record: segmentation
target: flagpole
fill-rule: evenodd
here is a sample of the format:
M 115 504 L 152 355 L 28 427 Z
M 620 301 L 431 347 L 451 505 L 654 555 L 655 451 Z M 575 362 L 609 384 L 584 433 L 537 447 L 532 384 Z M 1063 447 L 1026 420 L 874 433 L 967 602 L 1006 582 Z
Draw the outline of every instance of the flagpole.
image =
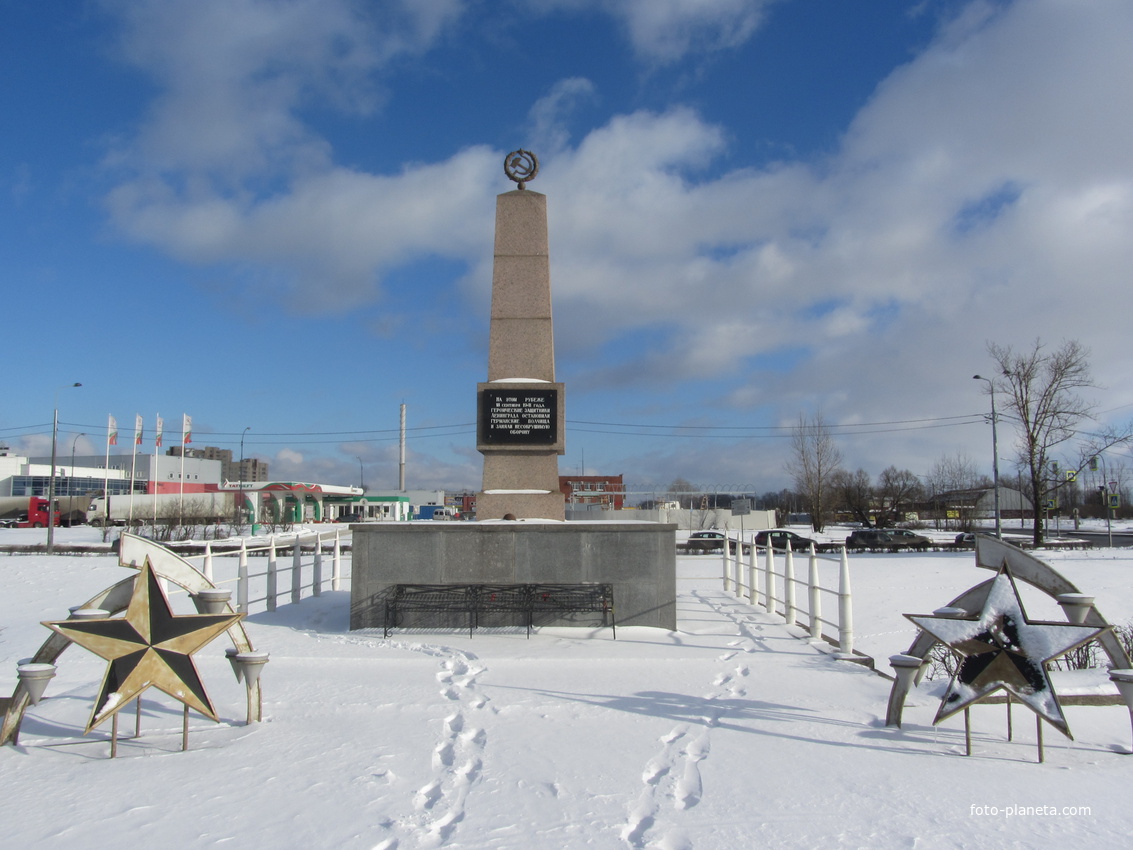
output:
M 104 486 L 103 495 L 106 514 L 104 518 L 104 528 L 109 527 L 110 517 L 110 495 L 108 490 L 109 470 L 109 462 L 110 448 L 112 441 L 116 443 L 116 433 L 117 429 L 116 422 L 112 414 L 108 416 L 108 427 L 104 468 Z
M 132 527 L 134 496 L 134 486 L 136 478 L 136 461 L 137 447 L 142 443 L 142 433 L 143 429 L 142 418 L 140 414 L 136 414 L 134 447 L 133 447 L 129 493 L 128 524 Z
M 152 472 L 154 484 L 153 493 L 153 530 L 154 538 L 157 539 L 158 500 L 157 496 L 159 491 L 158 462 L 159 450 L 162 444 L 163 434 L 163 421 L 159 413 L 156 417 L 157 424 L 156 427 L 154 463 Z
M 183 413 L 181 448 L 180 494 L 179 499 L 179 525 L 183 525 L 184 479 L 185 460 L 187 437 L 187 429 L 188 419 L 187 415 Z

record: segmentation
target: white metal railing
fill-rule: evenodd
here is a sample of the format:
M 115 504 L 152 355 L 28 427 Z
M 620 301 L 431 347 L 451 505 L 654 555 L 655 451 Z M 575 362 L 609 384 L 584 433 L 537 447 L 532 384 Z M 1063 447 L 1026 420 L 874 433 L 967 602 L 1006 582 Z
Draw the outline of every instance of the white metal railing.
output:
M 247 613 L 252 605 L 264 604 L 269 612 L 277 609 L 282 595 L 285 602 L 298 603 L 305 595 L 319 596 L 329 582 L 330 590 L 341 590 L 344 581 L 341 529 L 327 531 L 308 531 L 270 536 L 266 542 L 250 544 L 247 539 L 241 539 L 239 549 L 233 553 L 229 548 L 232 541 L 225 541 L 227 551 L 213 553 L 211 542 L 206 543 L 203 554 L 184 557 L 219 587 L 235 584 L 235 611 Z M 249 555 L 265 557 L 263 571 L 252 571 Z M 325 561 L 330 556 L 330 576 L 326 576 Z M 287 589 L 281 594 L 281 585 Z
M 823 639 L 838 647 L 843 655 L 853 654 L 853 628 L 849 562 L 845 547 L 840 547 L 840 557 L 818 555 L 813 542 L 805 555 L 807 562 L 806 579 L 797 578 L 795 568 L 795 554 L 788 544 L 781 558 L 781 569 L 777 568 L 776 552 L 768 545 L 760 555 L 753 538 L 747 542 L 726 532 L 722 552 L 723 589 L 770 613 L 782 615 L 788 624 L 807 628 L 812 639 Z M 819 567 L 820 562 L 838 563 L 837 589 L 822 586 Z M 834 598 L 838 612 L 835 620 L 823 618 L 823 595 Z M 837 638 L 823 632 L 824 625 L 836 631 Z M 744 546 L 750 547 L 745 560 Z

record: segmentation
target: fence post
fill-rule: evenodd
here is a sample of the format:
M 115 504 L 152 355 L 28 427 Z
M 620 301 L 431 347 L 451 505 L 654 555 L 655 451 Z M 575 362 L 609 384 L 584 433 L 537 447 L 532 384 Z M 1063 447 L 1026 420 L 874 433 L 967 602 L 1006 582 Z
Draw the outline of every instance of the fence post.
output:
M 730 567 L 729 563 L 730 545 L 729 539 L 727 533 L 725 533 L 722 550 L 722 567 L 723 589 L 725 593 L 729 592 L 730 576 Z
M 853 651 L 853 629 L 849 563 L 845 545 L 841 551 L 841 562 L 839 578 L 839 648 L 840 654 L 851 655 Z
M 336 528 L 334 534 L 334 538 L 332 562 L 332 590 L 337 591 L 341 589 L 341 555 L 340 538 L 341 530 Z
M 773 547 L 769 539 L 765 551 L 765 557 L 764 561 L 765 579 L 764 585 L 765 589 L 765 610 L 769 613 L 775 613 L 775 580 Z
M 317 531 L 315 535 L 315 552 L 313 568 L 312 585 L 312 592 L 314 596 L 321 596 L 322 572 L 322 533 Z
M 275 611 L 277 607 L 277 591 L 278 569 L 276 543 L 275 534 L 270 534 L 268 548 L 268 560 L 266 582 L 267 586 L 266 594 L 267 611 Z
M 206 579 L 211 583 L 214 577 L 211 545 L 211 541 L 206 541 L 203 565 L 203 573 Z
M 749 550 L 747 563 L 748 595 L 748 600 L 751 605 L 757 604 L 758 600 L 758 593 L 756 583 L 756 563 L 757 561 L 756 548 L 753 534 L 753 540 Z
M 786 540 L 786 545 L 784 567 L 784 596 L 785 618 L 788 625 L 796 625 L 796 609 L 793 552 L 790 540 Z
M 237 608 L 239 613 L 248 613 L 249 586 L 249 576 L 246 541 L 242 538 L 240 547 L 238 571 Z
M 301 599 L 302 575 L 302 548 L 300 535 L 296 531 L 293 548 L 292 567 L 291 600 L 292 604 L 297 604 Z
M 818 557 L 813 542 L 810 548 L 808 578 L 810 624 L 810 637 L 816 640 L 821 639 L 821 590 L 818 563 Z

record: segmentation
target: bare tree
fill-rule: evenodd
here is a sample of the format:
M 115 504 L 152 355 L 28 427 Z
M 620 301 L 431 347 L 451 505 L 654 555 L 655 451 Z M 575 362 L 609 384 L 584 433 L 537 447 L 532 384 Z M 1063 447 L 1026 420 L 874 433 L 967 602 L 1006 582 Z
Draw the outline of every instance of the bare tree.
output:
M 674 500 L 679 502 L 682 508 L 690 509 L 699 505 L 699 499 L 694 505 L 694 497 L 692 494 L 698 492 L 693 484 L 682 478 L 678 477 L 669 486 L 665 495 L 674 496 Z
M 969 528 L 973 522 L 979 491 L 993 486 L 992 479 L 978 471 L 976 464 L 967 456 L 960 452 L 953 455 L 942 455 L 932 466 L 926 479 L 932 500 L 943 514 L 947 526 Z
M 871 512 L 874 505 L 875 491 L 869 474 L 863 469 L 859 468 L 855 473 L 839 468 L 832 477 L 832 485 L 836 509 L 849 511 L 866 529 L 872 527 Z
M 918 476 L 910 470 L 899 470 L 894 466 L 890 466 L 881 472 L 877 480 L 876 494 L 883 507 L 890 515 L 893 523 L 900 522 L 904 517 L 907 507 L 923 498 L 924 488 Z
M 1092 419 L 1095 405 L 1082 399 L 1080 391 L 1096 387 L 1091 377 L 1087 350 L 1075 340 L 1066 341 L 1057 350 L 1049 351 L 1037 338 L 1032 348 L 1017 353 L 1011 347 L 988 343 L 988 351 L 999 368 L 1001 376 L 996 382 L 996 387 L 1007 395 L 1007 409 L 1011 418 L 1015 419 L 1018 431 L 1018 460 L 1027 478 L 1028 493 L 1035 508 L 1033 543 L 1041 546 L 1044 531 L 1039 511 L 1046 501 L 1048 488 L 1054 483 L 1048 465 L 1048 456 L 1052 448 L 1074 437 L 1076 428 L 1083 420 Z
M 842 456 L 821 413 L 817 411 L 811 419 L 800 413 L 798 424 L 792 430 L 791 456 L 785 464 L 785 470 L 793 477 L 796 490 L 810 516 L 812 528 L 817 532 L 822 531 L 832 507 L 832 484 L 834 474 L 841 468 Z

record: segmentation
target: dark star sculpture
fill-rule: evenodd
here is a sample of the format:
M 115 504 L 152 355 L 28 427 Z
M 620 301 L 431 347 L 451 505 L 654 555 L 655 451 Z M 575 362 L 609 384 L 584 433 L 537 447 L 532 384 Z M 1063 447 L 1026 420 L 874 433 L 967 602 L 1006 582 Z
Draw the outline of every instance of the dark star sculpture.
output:
M 1091 640 L 1109 628 L 1077 625 L 1063 622 L 1032 621 L 1027 618 L 1013 578 L 1005 564 L 990 584 L 982 610 L 977 616 L 956 618 L 936 615 L 905 615 L 916 625 L 953 650 L 960 658 L 960 663 L 942 699 L 934 725 L 998 690 L 1004 689 L 1072 739 L 1070 731 L 1050 679 L 1046 663 Z
M 42 623 L 47 627 L 108 661 L 109 665 L 87 727 L 86 732 L 115 714 L 149 687 L 155 687 L 213 720 L 218 719 L 191 655 L 243 618 L 245 614 L 195 615 L 173 615 L 166 593 L 147 558 L 138 576 L 124 617 L 95 620 L 68 620 Z

